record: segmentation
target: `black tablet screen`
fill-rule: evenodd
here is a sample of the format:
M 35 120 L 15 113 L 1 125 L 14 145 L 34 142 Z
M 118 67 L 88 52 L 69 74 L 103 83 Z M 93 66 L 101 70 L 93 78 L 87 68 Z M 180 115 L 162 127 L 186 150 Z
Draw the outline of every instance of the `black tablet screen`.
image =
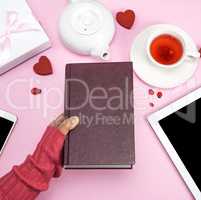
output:
M 189 172 L 200 190 L 201 190 L 201 162 L 200 158 L 201 150 L 201 99 L 198 100 L 176 112 L 163 119 L 159 122 L 162 128 L 166 134 L 172 144 Z
M 1 117 L 0 118 L 0 152 L 6 140 L 13 125 L 13 122 L 8 120 Z

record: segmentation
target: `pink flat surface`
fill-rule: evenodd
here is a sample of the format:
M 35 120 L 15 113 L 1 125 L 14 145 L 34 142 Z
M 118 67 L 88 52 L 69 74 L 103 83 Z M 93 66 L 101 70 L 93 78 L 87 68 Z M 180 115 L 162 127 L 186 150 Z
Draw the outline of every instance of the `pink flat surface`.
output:
M 64 171 L 60 180 L 53 180 L 48 191 L 41 194 L 38 199 L 45 200 L 61 200 L 72 199 L 81 200 L 85 199 L 90 200 L 104 200 L 108 199 L 123 200 L 123 199 L 130 200 L 192 200 L 193 198 L 167 155 L 146 120 L 146 116 L 150 113 L 188 93 L 201 85 L 201 70 L 199 67 L 194 77 L 186 83 L 174 89 L 168 90 L 163 90 L 164 95 L 162 99 L 152 98 L 148 96 L 147 92 L 150 87 L 145 84 L 135 76 L 135 104 L 136 138 L 136 164 L 133 170 L 97 170 L 93 171 L 89 170 Z M 64 69 L 67 62 L 98 62 L 98 60 L 87 57 L 83 57 L 72 53 L 64 48 L 59 39 L 57 31 L 57 24 L 59 16 L 64 8 L 67 4 L 66 0 L 30 0 L 30 4 L 34 12 L 43 25 L 52 40 L 52 48 L 28 61 L 20 66 L 0 77 L 0 108 L 10 111 L 18 116 L 18 122 L 7 145 L 0 159 L 0 175 L 5 174 L 15 164 L 21 163 L 25 158 L 28 153 L 32 152 L 40 139 L 47 124 L 63 111 Z M 195 0 L 188 1 L 178 0 L 170 0 L 166 1 L 156 0 L 128 0 L 124 1 L 116 0 L 100 0 L 112 11 L 114 16 L 117 11 L 129 8 L 135 10 L 137 18 L 134 26 L 132 30 L 127 30 L 117 25 L 117 33 L 111 46 L 111 61 L 128 61 L 131 45 L 134 38 L 139 32 L 149 25 L 160 23 L 171 23 L 179 26 L 189 33 L 195 41 L 197 45 L 201 45 L 201 0 Z M 41 55 L 47 55 L 52 61 L 54 68 L 54 75 L 46 77 L 41 77 L 34 74 L 32 67 L 38 60 Z M 43 89 L 43 93 L 35 98 L 29 94 L 33 85 Z M 148 102 L 154 102 L 155 107 L 151 108 Z M 46 102 L 55 108 L 48 108 Z M 13 103 L 16 105 L 22 109 L 14 108 Z M 14 85 L 12 81 L 16 81 Z

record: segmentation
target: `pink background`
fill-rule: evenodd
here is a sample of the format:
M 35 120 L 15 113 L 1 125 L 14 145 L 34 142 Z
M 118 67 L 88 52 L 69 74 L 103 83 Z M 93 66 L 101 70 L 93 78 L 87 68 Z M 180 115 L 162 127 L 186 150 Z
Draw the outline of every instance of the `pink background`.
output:
M 153 132 L 146 121 L 146 116 L 150 113 L 188 93 L 201 85 L 201 70 L 199 67 L 194 77 L 182 86 L 171 90 L 163 90 L 164 95 L 162 99 L 151 98 L 147 95 L 147 91 L 150 87 L 145 84 L 135 76 L 135 110 L 136 132 L 136 164 L 133 170 L 97 170 L 93 171 L 89 170 L 64 171 L 60 180 L 53 180 L 48 191 L 41 194 L 39 199 L 44 200 L 59 200 L 74 199 L 101 200 L 110 199 L 123 200 L 121 199 L 131 200 L 136 199 L 145 200 L 149 199 L 154 200 L 191 200 L 193 198 L 179 175 Z M 64 74 L 65 64 L 71 62 L 97 62 L 98 60 L 87 57 L 78 56 L 65 49 L 62 45 L 59 39 L 57 29 L 58 19 L 63 9 L 67 4 L 66 0 L 30 0 L 30 4 L 35 14 L 41 22 L 52 40 L 52 48 L 28 61 L 11 71 L 0 77 L 0 108 L 12 112 L 18 116 L 18 122 L 6 147 L 0 158 L 0 175 L 5 174 L 15 164 L 21 163 L 25 158 L 27 154 L 33 151 L 43 132 L 47 124 L 59 114 L 63 111 L 63 98 Z M 133 30 L 127 30 L 117 25 L 117 32 L 111 47 L 112 52 L 111 61 L 128 61 L 132 42 L 136 35 L 146 27 L 153 24 L 160 23 L 170 23 L 178 25 L 190 34 L 198 46 L 201 45 L 201 0 L 195 0 L 188 1 L 180 0 L 117 0 L 101 0 L 114 14 L 118 11 L 130 8 L 135 10 L 137 16 Z M 41 55 L 47 55 L 52 61 L 54 68 L 54 75 L 46 77 L 41 77 L 34 74 L 32 67 L 38 60 Z M 9 92 L 8 85 L 17 79 L 24 80 L 24 82 L 18 83 L 10 88 L 10 99 L 18 106 L 26 105 L 26 108 L 20 110 L 13 107 L 6 97 L 6 92 Z M 36 97 L 30 96 L 31 80 L 33 85 L 43 89 L 43 93 Z M 57 107 L 47 110 L 46 117 L 44 112 L 47 100 L 49 104 L 58 105 Z M 30 107 L 30 97 L 35 103 L 36 99 L 40 105 L 39 107 Z M 155 107 L 151 108 L 148 102 L 155 102 Z

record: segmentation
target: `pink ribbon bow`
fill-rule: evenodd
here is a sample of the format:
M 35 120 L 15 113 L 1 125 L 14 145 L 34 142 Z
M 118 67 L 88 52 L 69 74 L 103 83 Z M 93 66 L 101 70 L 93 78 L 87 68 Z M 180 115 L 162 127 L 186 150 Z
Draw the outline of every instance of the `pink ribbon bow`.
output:
M 5 30 L 3 34 L 0 34 L 0 64 L 3 60 L 4 61 L 10 57 L 11 43 L 11 38 L 12 34 L 34 31 L 38 31 L 40 30 L 32 27 L 34 26 L 28 23 L 24 23 L 19 21 L 18 16 L 19 15 L 18 12 L 14 11 L 8 11 L 6 14 L 6 26 Z

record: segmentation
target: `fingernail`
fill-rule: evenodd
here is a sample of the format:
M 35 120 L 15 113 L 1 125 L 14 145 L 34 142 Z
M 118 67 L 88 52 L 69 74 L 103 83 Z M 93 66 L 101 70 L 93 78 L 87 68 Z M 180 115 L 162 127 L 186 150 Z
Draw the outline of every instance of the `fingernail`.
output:
M 79 123 L 79 118 L 75 116 L 73 117 L 71 117 L 70 120 L 71 124 L 71 128 L 75 128 Z

